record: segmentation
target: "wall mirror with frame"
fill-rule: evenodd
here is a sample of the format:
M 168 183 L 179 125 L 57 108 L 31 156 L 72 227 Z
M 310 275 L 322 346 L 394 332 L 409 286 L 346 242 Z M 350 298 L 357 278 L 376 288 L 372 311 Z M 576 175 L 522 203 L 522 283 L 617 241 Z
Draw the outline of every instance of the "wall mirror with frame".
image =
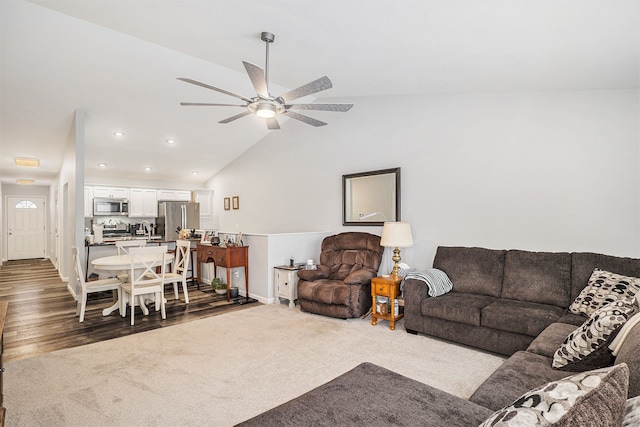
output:
M 400 221 L 400 167 L 388 169 L 343 175 L 343 226 L 359 225 L 370 226 L 383 225 L 385 221 Z

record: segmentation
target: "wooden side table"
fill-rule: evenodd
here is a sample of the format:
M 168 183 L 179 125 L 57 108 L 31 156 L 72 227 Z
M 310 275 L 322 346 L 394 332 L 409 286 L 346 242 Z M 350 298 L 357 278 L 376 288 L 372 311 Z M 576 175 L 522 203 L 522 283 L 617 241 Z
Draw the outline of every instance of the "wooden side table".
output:
M 226 267 L 227 289 L 227 300 L 230 301 L 230 269 L 237 267 L 244 267 L 245 273 L 245 297 L 249 299 L 248 284 L 248 246 L 221 247 L 197 243 L 197 282 L 199 283 L 202 276 L 201 267 L 201 263 L 214 262 L 214 277 L 217 277 L 217 266 Z
M 390 321 L 390 329 L 395 331 L 395 322 L 405 315 L 399 312 L 398 296 L 400 295 L 400 286 L 403 276 L 391 275 L 385 275 L 371 279 L 372 308 L 371 314 L 372 318 L 372 325 L 376 325 L 378 318 Z

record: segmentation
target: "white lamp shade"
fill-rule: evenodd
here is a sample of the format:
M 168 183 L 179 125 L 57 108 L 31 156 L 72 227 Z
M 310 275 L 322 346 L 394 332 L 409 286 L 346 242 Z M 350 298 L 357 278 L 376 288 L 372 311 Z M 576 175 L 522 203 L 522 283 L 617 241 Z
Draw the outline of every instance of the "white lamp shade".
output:
M 407 247 L 413 245 L 410 224 L 405 222 L 385 222 L 383 227 L 380 245 L 384 247 Z

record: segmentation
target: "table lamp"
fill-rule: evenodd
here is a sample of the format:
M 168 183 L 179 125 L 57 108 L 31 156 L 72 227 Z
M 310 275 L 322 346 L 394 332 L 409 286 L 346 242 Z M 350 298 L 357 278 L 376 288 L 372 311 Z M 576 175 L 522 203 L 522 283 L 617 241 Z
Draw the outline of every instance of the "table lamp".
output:
M 394 247 L 392 259 L 395 263 L 391 274 L 396 276 L 399 268 L 398 264 L 401 260 L 399 247 L 408 247 L 413 245 L 410 224 L 405 222 L 385 222 L 383 227 L 380 245 L 384 247 Z

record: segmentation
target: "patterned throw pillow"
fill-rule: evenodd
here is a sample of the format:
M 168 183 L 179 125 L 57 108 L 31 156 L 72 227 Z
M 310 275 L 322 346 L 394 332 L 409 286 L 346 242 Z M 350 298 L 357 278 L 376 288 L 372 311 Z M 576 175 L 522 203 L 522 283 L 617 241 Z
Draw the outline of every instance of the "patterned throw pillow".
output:
M 625 363 L 610 367 L 581 373 L 551 382 L 527 392 L 512 404 L 496 412 L 479 426 L 490 427 L 553 426 L 559 427 L 580 426 L 619 427 L 624 415 L 627 396 L 629 370 Z
M 599 308 L 608 303 L 621 299 L 633 300 L 636 294 L 640 292 L 640 278 L 625 276 L 595 268 L 586 286 L 580 293 L 573 303 L 570 305 L 569 310 L 575 314 L 581 314 L 589 316 Z
M 568 369 L 572 371 L 584 371 L 610 365 L 613 361 L 613 357 L 610 352 L 608 346 L 619 330 L 630 317 L 634 315 L 637 310 L 636 302 L 629 302 L 625 300 L 619 300 L 607 304 L 595 311 L 592 316 L 579 327 L 567 336 L 560 347 L 555 353 L 553 358 L 552 367 L 558 369 Z

